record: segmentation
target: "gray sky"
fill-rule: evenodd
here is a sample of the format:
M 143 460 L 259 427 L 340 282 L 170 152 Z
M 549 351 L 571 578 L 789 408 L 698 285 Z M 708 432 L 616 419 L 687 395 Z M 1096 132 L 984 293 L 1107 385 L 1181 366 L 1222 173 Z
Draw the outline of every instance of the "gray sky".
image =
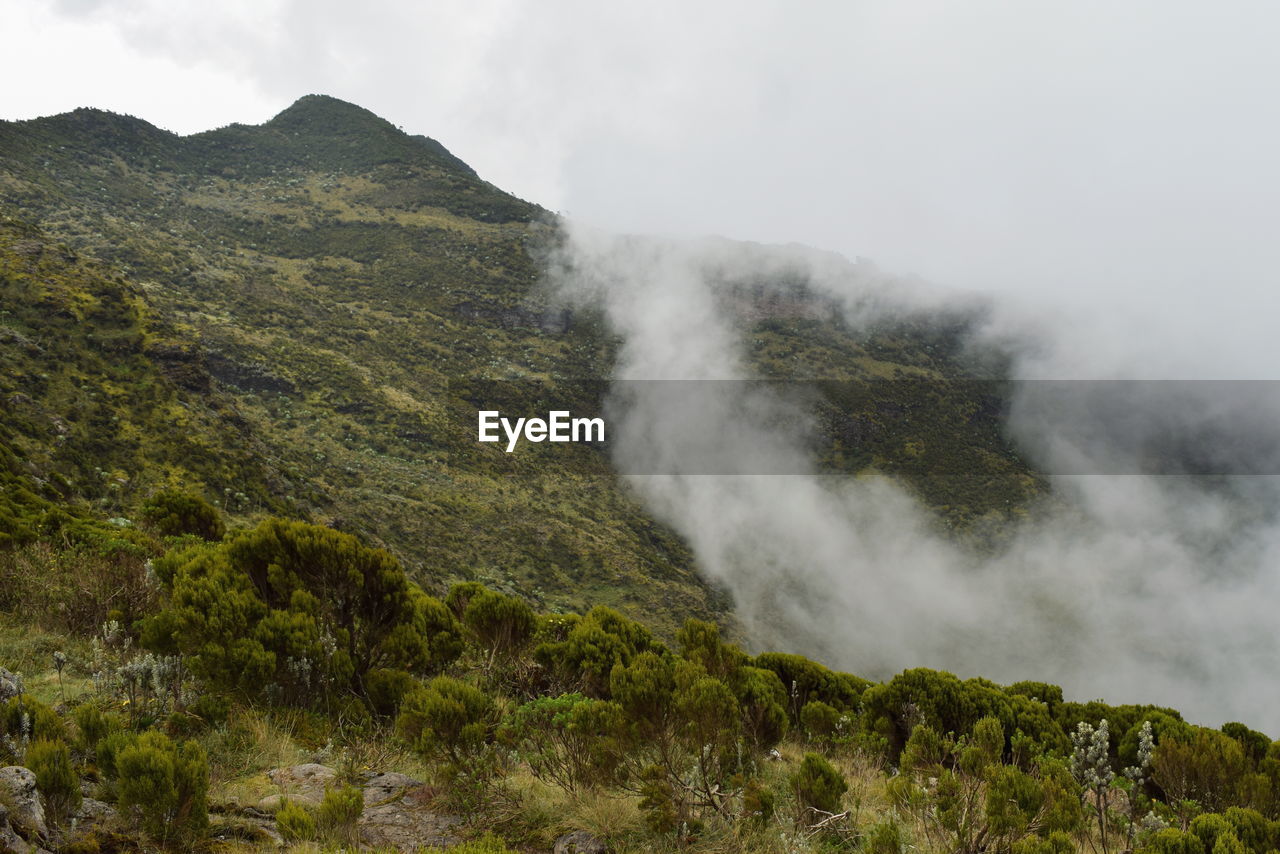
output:
M 502 188 L 605 228 L 668 233 L 709 233 L 772 242 L 795 241 L 871 258 L 888 271 L 917 273 L 948 287 L 1018 292 L 1041 313 L 1049 303 L 1086 306 L 1070 325 L 1089 330 L 1072 345 L 1086 373 L 1155 376 L 1269 377 L 1280 251 L 1275 225 L 1280 208 L 1279 5 L 1273 2 L 879 0 L 801 4 L 755 0 L 623 3 L 491 0 L 351 3 L 332 0 L 225 0 L 217 3 L 162 0 L 0 0 L 9 84 L 0 95 L 0 117 L 25 118 L 91 105 L 137 115 L 183 134 L 238 121 L 260 123 L 304 93 L 320 92 L 360 103 L 408 130 L 433 136 Z

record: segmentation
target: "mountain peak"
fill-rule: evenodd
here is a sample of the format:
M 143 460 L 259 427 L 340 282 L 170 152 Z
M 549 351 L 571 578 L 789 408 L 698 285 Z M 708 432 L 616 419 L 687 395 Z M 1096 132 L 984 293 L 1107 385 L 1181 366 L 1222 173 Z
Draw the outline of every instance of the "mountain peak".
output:
M 399 135 L 403 133 L 392 124 L 371 111 L 352 103 L 322 94 L 309 94 L 300 98 L 266 123 L 267 127 L 284 131 L 307 131 L 322 130 L 327 133 L 360 132 L 380 131 Z

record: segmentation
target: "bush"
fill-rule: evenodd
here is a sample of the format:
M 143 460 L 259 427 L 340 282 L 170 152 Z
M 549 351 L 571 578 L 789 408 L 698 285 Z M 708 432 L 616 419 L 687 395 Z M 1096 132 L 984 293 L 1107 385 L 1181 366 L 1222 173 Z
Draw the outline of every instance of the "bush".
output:
M 350 845 L 358 845 L 357 823 L 364 809 L 363 793 L 361 789 L 350 785 L 327 789 L 317 813 L 318 828 L 333 840 Z
M 428 758 L 449 761 L 459 771 L 481 756 L 493 739 L 497 713 L 492 697 L 476 688 L 451 677 L 440 676 L 412 691 L 404 698 L 397 721 L 398 730 L 416 750 Z
M 815 700 L 808 703 L 801 709 L 800 720 L 802 726 L 808 739 L 812 741 L 827 741 L 836 733 L 840 718 L 840 712 L 830 705 L 819 700 Z
M 800 768 L 791 778 L 791 784 L 799 806 L 806 813 L 811 810 L 834 814 L 840 812 L 841 799 L 848 786 L 842 774 L 823 757 L 818 754 L 810 752 L 805 754 Z
M 406 671 L 387 668 L 379 668 L 369 673 L 365 678 L 365 685 L 370 705 L 375 713 L 384 717 L 394 717 L 398 712 L 405 696 L 420 683 Z
M 1205 849 L 1199 837 L 1193 833 L 1181 831 L 1175 828 L 1165 828 L 1151 835 L 1141 850 L 1146 854 L 1205 854 Z
M 543 697 L 519 707 L 504 728 L 504 737 L 511 742 L 534 776 L 572 793 L 606 784 L 612 780 L 621 757 L 622 747 L 616 736 L 626 726 L 621 710 L 615 703 L 587 698 L 580 694 L 569 694 L 556 697 Z
M 903 841 L 900 827 L 893 819 L 889 818 L 872 826 L 867 832 L 863 842 L 861 850 L 867 854 L 901 854 L 903 847 Z
M 76 746 L 82 756 L 91 757 L 95 754 L 96 746 L 111 732 L 119 728 L 118 721 L 106 715 L 94 704 L 85 704 L 76 708 L 73 715 L 78 731 Z
M 146 647 L 167 654 L 182 654 L 192 673 L 215 689 L 301 705 L 312 705 L 342 693 L 364 696 L 363 675 L 382 666 L 417 672 L 429 664 L 427 643 L 412 587 L 396 560 L 383 550 L 366 547 L 353 536 L 316 525 L 272 519 L 219 545 L 185 548 L 157 562 L 157 574 L 171 585 L 171 606 L 144 623 L 141 640 Z
M 135 737 L 126 736 L 127 742 L 115 745 L 113 763 L 119 795 L 119 803 L 122 808 L 139 807 L 143 826 L 149 835 L 163 844 L 176 841 L 189 842 L 198 836 L 207 826 L 208 763 L 202 748 L 196 742 L 186 742 L 178 746 L 162 733 L 151 731 Z M 107 744 L 115 737 L 108 737 Z
M 141 517 L 144 523 L 159 536 L 172 536 L 193 535 L 208 541 L 217 541 L 222 539 L 225 533 L 225 527 L 217 510 L 201 497 L 173 491 L 163 491 L 152 496 L 141 506 Z
M 282 803 L 280 808 L 275 815 L 275 819 L 279 833 L 286 842 L 292 842 L 313 840 L 317 837 L 318 829 L 316 820 L 305 807 L 295 802 L 286 799 Z
M 38 789 L 43 796 L 50 820 L 55 824 L 61 825 L 70 819 L 78 809 L 82 800 L 79 779 L 73 768 L 69 749 L 63 741 L 39 740 L 30 745 L 26 753 L 25 766 L 35 774 Z

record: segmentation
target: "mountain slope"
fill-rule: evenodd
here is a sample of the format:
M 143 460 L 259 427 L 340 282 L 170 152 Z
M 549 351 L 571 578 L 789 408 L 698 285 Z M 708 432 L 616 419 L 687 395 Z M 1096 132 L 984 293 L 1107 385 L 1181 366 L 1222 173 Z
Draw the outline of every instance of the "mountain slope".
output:
M 133 118 L 88 109 L 28 122 L 0 123 L 0 210 L 43 231 L 11 223 L 11 243 L 35 239 L 69 277 L 90 276 L 95 300 L 115 286 L 136 315 L 75 314 L 67 329 L 39 333 L 65 340 L 84 366 L 60 388 L 19 385 L 34 405 L 61 419 L 75 405 L 66 389 L 107 397 L 115 408 L 92 418 L 126 418 L 136 445 L 128 455 L 113 445 L 63 447 L 52 434 L 8 429 L 3 439 L 16 460 L 84 482 L 100 468 L 114 486 L 47 498 L 96 502 L 105 514 L 126 515 L 156 487 L 170 484 L 200 491 L 241 522 L 273 511 L 320 520 L 392 548 L 420 580 L 437 589 L 450 579 L 473 578 L 528 597 L 545 610 L 613 604 L 665 631 L 688 616 L 724 615 L 727 601 L 700 581 L 686 545 L 649 517 L 612 473 L 604 454 L 591 446 L 540 446 L 515 456 L 475 443 L 476 379 L 506 381 L 508 390 L 552 386 L 568 408 L 593 409 L 598 393 L 567 380 L 608 378 L 615 344 L 597 318 L 548 307 L 530 249 L 552 238 L 555 226 L 543 211 L 488 184 L 436 141 L 403 133 L 366 110 L 331 98 L 308 95 L 262 126 L 237 125 L 182 138 Z M 900 470 L 949 524 L 959 526 L 1024 505 L 1042 487 L 1001 438 L 998 408 L 964 390 L 941 402 L 861 402 L 861 416 L 836 400 L 827 407 L 827 462 L 838 471 Z M 858 335 L 833 316 L 783 310 L 774 298 L 743 282 L 738 298 L 760 373 L 780 377 L 947 377 L 961 370 L 956 331 L 906 324 Z M 930 453 L 950 455 L 977 478 L 936 478 L 886 423 L 904 408 L 924 407 L 915 423 L 955 423 L 945 440 L 926 443 Z M 12 277 L 23 276 L 20 250 L 6 273 L 6 301 L 19 306 L 31 298 Z M 31 337 L 35 320 L 6 305 L 5 334 Z M 90 359 L 104 335 L 127 339 L 116 358 Z M 162 388 L 163 405 L 137 401 L 137 388 Z M 33 356 L 15 371 L 36 372 L 41 358 Z M 94 262 L 83 274 L 72 255 Z

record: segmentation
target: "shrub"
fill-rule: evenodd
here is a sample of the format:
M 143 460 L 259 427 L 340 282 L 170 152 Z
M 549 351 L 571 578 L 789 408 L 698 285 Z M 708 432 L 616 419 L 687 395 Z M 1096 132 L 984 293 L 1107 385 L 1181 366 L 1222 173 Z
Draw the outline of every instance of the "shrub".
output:
M 362 790 L 354 786 L 347 786 L 327 789 L 317 813 L 317 824 L 320 830 L 336 841 L 351 845 L 358 845 L 357 823 L 363 811 L 364 805 Z
M 162 733 L 151 731 L 135 737 L 125 737 L 130 742 L 117 745 L 113 762 L 119 795 L 119 803 L 122 808 L 139 807 L 143 826 L 149 835 L 162 843 L 193 840 L 207 825 L 208 763 L 202 748 L 196 742 L 186 742 L 178 746 Z
M 786 709 L 787 695 L 780 679 L 771 671 L 753 667 L 742 667 L 737 672 L 733 685 L 742 712 L 742 729 L 750 747 L 759 752 L 766 751 L 778 743 L 786 734 L 789 720 Z
M 275 817 L 277 828 L 282 838 L 287 842 L 306 841 L 317 838 L 318 829 L 316 820 L 306 808 L 300 804 L 287 799 L 282 802 L 280 809 L 276 812 Z
M 861 850 L 867 854 L 900 854 L 903 849 L 903 841 L 900 826 L 891 817 L 872 826 L 867 832 L 864 838 Z
M 839 724 L 840 712 L 830 705 L 819 700 L 814 700 L 806 704 L 801 710 L 800 721 L 808 738 L 812 741 L 827 741 L 834 735 Z
M 465 595 L 455 597 L 452 590 L 447 601 L 463 606 L 460 615 L 461 621 L 480 648 L 487 652 L 486 667 L 490 668 L 508 659 L 526 645 L 532 636 L 536 623 L 534 612 L 524 600 L 481 587 L 477 590 L 471 589 L 479 585 L 467 582 L 464 586 L 468 589 Z
M 73 714 L 77 729 L 76 746 L 82 756 L 90 757 L 94 755 L 97 744 L 111 732 L 119 727 L 118 721 L 106 715 L 94 704 L 86 704 L 77 707 Z
M 518 708 L 506 724 L 504 736 L 512 742 L 518 754 L 528 765 L 535 777 L 558 786 L 570 793 L 605 784 L 612 779 L 619 762 L 622 747 L 616 736 L 626 726 L 621 710 L 615 703 L 587 698 L 579 693 L 540 698 Z
M 35 774 L 38 789 L 44 798 L 49 817 L 55 824 L 61 825 L 71 818 L 79 807 L 82 799 L 79 779 L 73 768 L 69 749 L 63 741 L 51 741 L 42 739 L 31 744 L 26 753 L 25 766 Z
M 810 752 L 805 755 L 799 770 L 791 777 L 791 784 L 799 806 L 804 811 L 815 810 L 832 814 L 840 812 L 841 799 L 848 787 L 844 778 L 834 766 L 819 754 Z
M 365 678 L 365 686 L 370 705 L 375 713 L 387 717 L 394 717 L 398 712 L 405 696 L 420 683 L 408 672 L 402 670 L 386 668 L 381 668 L 370 672 Z
M 534 658 L 560 683 L 595 698 L 606 699 L 610 698 L 612 674 L 617 665 L 628 666 L 639 654 L 664 652 L 645 627 L 610 608 L 599 606 L 572 624 L 563 640 L 551 639 L 541 643 L 534 649 Z
M 1164 828 L 1151 835 L 1141 850 L 1147 854 L 1205 854 L 1205 849 L 1199 837 L 1193 833 L 1181 831 L 1175 828 Z
M 194 535 L 208 541 L 221 540 L 225 533 L 225 527 L 217 510 L 201 497 L 189 494 L 165 490 L 150 497 L 141 507 L 141 517 L 145 524 L 159 536 L 171 536 Z
M 217 689 L 307 706 L 343 693 L 364 694 L 362 675 L 381 667 L 420 671 L 430 663 L 424 626 L 410 583 L 396 560 L 383 550 L 366 547 L 353 536 L 316 525 L 272 519 L 215 547 L 186 548 L 157 563 L 157 573 L 171 585 L 171 606 L 143 624 L 142 644 L 161 653 L 182 653 L 193 674 Z
M 404 699 L 397 721 L 398 730 L 416 750 L 428 758 L 448 761 L 459 770 L 479 757 L 493 740 L 497 713 L 492 697 L 480 690 L 457 679 L 441 676 L 411 691 Z

